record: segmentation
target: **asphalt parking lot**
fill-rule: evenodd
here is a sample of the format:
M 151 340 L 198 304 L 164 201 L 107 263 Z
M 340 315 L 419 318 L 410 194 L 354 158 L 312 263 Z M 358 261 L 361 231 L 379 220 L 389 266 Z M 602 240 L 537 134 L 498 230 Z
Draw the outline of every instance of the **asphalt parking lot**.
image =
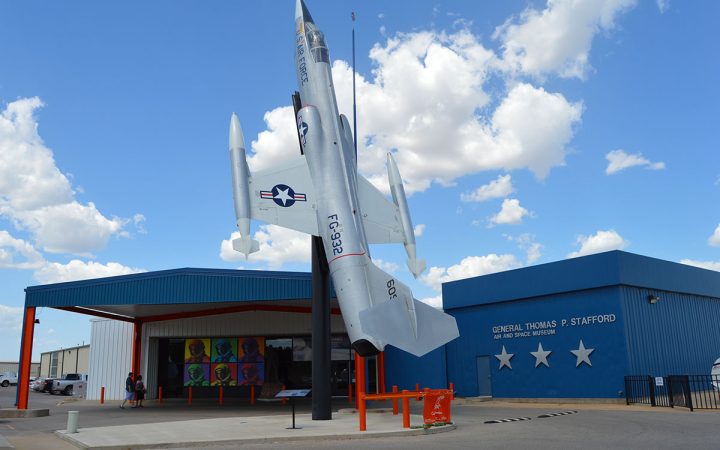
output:
M 424 436 L 394 437 L 347 441 L 328 440 L 315 442 L 280 442 L 242 445 L 246 449 L 297 448 L 330 449 L 340 446 L 345 448 L 430 449 L 444 448 L 451 449 L 475 448 L 512 449 L 526 448 L 541 449 L 573 448 L 592 449 L 623 448 L 653 449 L 688 448 L 717 448 L 718 426 L 720 422 L 720 411 L 689 411 L 682 409 L 592 405 L 570 405 L 510 404 L 499 402 L 462 404 L 458 402 L 453 408 L 453 416 L 458 428 L 448 433 Z M 104 404 L 32 392 L 29 401 L 32 408 L 50 408 L 50 416 L 30 419 L 0 419 L 0 434 L 18 449 L 71 449 L 75 447 L 54 436 L 52 431 L 65 428 L 68 410 L 80 410 L 80 427 L 91 427 L 241 416 L 272 415 L 287 415 L 290 421 L 289 405 L 266 403 L 250 406 L 245 399 L 219 406 L 215 401 L 196 401 L 191 407 L 182 401 L 168 401 L 161 404 L 149 401 L 143 409 L 120 409 L 117 401 Z M 11 407 L 14 402 L 15 388 L 0 388 L 0 407 Z M 310 413 L 310 401 L 298 402 L 298 413 Z M 526 420 L 501 423 L 484 423 L 495 419 L 530 418 Z M 578 413 L 542 418 L 537 417 L 549 413 L 557 413 L 570 410 Z M 348 404 L 345 399 L 337 399 L 332 409 L 346 408 Z M 420 413 L 421 402 L 412 405 L 413 413 Z M 212 445 L 213 449 L 234 448 Z

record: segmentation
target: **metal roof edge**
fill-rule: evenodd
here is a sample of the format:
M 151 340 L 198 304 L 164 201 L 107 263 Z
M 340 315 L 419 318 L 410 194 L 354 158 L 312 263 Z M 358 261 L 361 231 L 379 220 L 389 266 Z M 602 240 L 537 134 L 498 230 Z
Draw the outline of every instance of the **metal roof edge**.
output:
M 182 275 L 204 275 L 262 279 L 270 278 L 281 279 L 311 279 L 311 272 L 305 272 L 273 271 L 253 270 L 220 269 L 202 268 L 178 268 L 155 271 L 152 271 L 107 277 L 89 279 L 31 286 L 25 288 L 25 293 L 30 293 L 51 290 L 73 289 L 83 287 L 118 283 L 139 281 L 151 279 L 165 278 Z
M 720 297 L 720 273 L 709 270 L 674 262 L 618 250 L 606 252 L 505 271 L 466 279 L 443 283 L 442 287 L 443 309 L 452 309 L 475 305 L 497 303 L 535 297 L 620 285 L 632 286 L 713 297 Z M 477 298 L 468 299 L 470 293 Z

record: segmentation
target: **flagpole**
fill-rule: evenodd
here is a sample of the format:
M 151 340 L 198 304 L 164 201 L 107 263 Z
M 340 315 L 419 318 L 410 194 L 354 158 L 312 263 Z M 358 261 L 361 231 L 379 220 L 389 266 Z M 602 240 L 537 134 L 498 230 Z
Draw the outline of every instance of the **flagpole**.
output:
M 356 13 L 352 12 L 352 56 L 353 78 L 352 82 L 353 92 L 353 133 L 354 143 L 355 159 L 357 164 L 357 125 L 356 102 L 356 94 L 355 71 L 356 73 L 355 64 L 355 14 Z

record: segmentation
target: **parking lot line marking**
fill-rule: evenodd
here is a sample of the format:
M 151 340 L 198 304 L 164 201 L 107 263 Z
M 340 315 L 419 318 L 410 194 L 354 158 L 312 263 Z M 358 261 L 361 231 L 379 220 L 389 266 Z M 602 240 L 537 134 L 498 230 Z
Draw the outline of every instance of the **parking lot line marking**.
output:
M 574 414 L 578 412 L 579 411 L 568 411 L 556 413 L 551 413 L 539 415 L 538 418 L 546 418 Z
M 486 421 L 483 423 L 487 424 L 504 423 L 511 422 L 524 421 L 531 420 L 531 418 L 529 417 L 521 417 L 519 418 L 501 419 Z

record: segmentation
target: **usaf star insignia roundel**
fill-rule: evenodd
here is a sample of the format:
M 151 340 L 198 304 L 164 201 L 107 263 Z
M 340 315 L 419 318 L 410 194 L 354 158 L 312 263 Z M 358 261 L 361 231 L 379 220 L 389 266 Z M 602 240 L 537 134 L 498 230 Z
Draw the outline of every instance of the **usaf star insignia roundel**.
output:
M 299 201 L 306 202 L 306 194 L 297 193 L 290 187 L 284 184 L 278 184 L 273 187 L 271 191 L 260 191 L 260 197 L 263 199 L 273 200 L 278 206 L 285 207 L 290 207 Z

